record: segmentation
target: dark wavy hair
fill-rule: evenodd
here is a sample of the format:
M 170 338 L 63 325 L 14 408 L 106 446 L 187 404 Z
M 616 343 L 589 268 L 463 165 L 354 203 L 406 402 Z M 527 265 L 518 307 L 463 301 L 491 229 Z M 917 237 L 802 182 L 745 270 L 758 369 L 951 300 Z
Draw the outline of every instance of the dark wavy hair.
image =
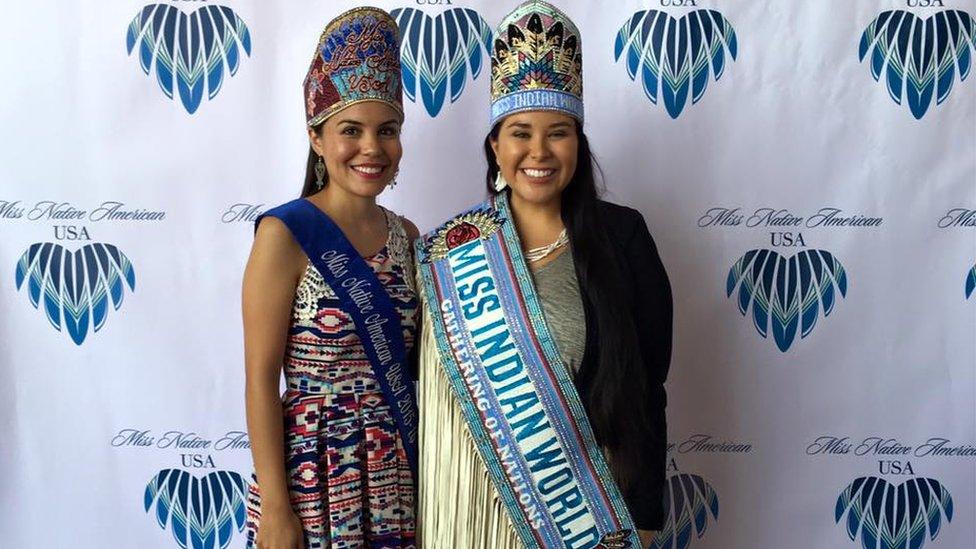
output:
M 649 374 L 643 366 L 636 333 L 629 314 L 620 314 L 631 307 L 626 290 L 631 286 L 623 277 L 622 259 L 617 255 L 601 216 L 600 197 L 602 189 L 597 186 L 595 172 L 602 174 L 591 152 L 587 138 L 578 122 L 575 130 L 579 141 L 576 171 L 561 196 L 561 216 L 572 246 L 579 284 L 587 307 L 596 322 L 597 361 L 577 385 L 582 386 L 580 394 L 598 443 L 609 451 L 612 471 L 625 493 L 648 462 L 644 441 L 653 436 Z M 494 183 L 498 170 L 497 160 L 490 142 L 498 139 L 501 126 L 499 122 L 485 139 L 484 148 L 488 164 L 486 182 L 489 194 L 495 194 Z
M 316 185 L 315 165 L 319 157 L 310 144 L 303 187 L 300 196 L 303 198 L 314 194 L 320 190 Z M 324 122 L 312 127 L 313 131 L 320 136 L 324 127 Z M 326 185 L 328 182 L 328 173 L 326 172 L 323 180 Z

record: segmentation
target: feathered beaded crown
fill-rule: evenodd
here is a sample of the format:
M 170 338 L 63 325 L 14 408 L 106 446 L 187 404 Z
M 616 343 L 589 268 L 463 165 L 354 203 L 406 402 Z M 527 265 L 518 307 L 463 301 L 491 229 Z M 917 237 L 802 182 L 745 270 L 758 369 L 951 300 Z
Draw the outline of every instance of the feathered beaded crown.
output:
M 380 101 L 392 106 L 403 118 L 402 91 L 398 28 L 394 19 L 382 9 L 371 7 L 363 7 L 350 10 L 338 16 L 327 25 L 320 38 L 304 84 L 307 122 L 309 126 L 315 126 L 344 108 L 363 101 Z
M 513 113 L 531 110 L 552 110 L 566 113 L 583 123 L 582 82 L 582 62 L 580 34 L 574 23 L 559 9 L 541 0 L 529 0 L 518 7 L 504 19 L 498 29 L 492 57 L 491 110 L 491 125 L 493 126 L 504 117 Z

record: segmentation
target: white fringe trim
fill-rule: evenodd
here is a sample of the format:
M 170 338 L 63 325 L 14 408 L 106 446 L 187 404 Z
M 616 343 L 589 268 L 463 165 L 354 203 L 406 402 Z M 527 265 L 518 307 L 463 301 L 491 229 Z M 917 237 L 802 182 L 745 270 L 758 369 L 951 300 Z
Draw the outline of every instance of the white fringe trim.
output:
M 419 371 L 419 406 L 420 410 L 418 508 L 418 546 L 437 549 L 449 547 L 471 549 L 519 549 L 523 547 L 482 461 L 440 361 L 428 309 L 422 306 L 423 316 Z

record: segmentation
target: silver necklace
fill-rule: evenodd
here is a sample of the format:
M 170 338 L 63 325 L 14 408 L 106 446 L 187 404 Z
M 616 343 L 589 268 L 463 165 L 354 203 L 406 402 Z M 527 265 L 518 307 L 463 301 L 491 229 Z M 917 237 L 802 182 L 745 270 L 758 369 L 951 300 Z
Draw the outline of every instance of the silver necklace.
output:
M 557 250 L 568 244 L 568 237 L 566 229 L 564 228 L 555 241 L 547 245 L 534 248 L 527 250 L 525 254 L 526 259 L 531 263 L 539 261 L 551 254 Z

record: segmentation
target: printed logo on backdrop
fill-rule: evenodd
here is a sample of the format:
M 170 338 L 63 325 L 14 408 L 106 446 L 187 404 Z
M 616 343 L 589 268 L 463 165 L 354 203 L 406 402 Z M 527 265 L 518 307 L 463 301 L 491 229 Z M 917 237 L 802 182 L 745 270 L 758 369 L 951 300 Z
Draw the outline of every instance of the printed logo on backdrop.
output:
M 678 465 L 679 456 L 694 454 L 749 454 L 752 450 L 751 444 L 718 439 L 708 434 L 695 434 L 680 442 L 668 444 L 667 478 L 663 489 L 665 524 L 652 541 L 650 549 L 685 549 L 691 546 L 696 539 L 702 539 L 705 535 L 710 522 L 717 522 L 719 514 L 719 499 L 716 491 L 703 475 L 682 471 Z
M 718 10 L 699 8 L 706 0 L 654 0 L 669 11 L 652 9 L 635 12 L 619 29 L 614 44 L 614 61 L 625 60 L 626 70 L 632 81 L 639 81 L 647 98 L 655 105 L 662 103 L 670 117 L 677 119 L 687 106 L 696 104 L 701 100 L 712 78 L 718 83 L 728 66 L 738 58 L 738 45 L 736 33 L 730 21 Z M 679 8 L 683 13 L 670 14 Z
M 420 102 L 431 117 L 437 117 L 448 99 L 453 104 L 462 96 L 469 74 L 473 80 L 477 79 L 492 53 L 494 34 L 490 25 L 473 9 L 456 7 L 448 8 L 434 16 L 429 15 L 420 8 L 407 7 L 392 10 L 391 14 L 397 22 L 400 30 L 402 77 L 403 90 L 409 99 L 415 103 Z M 415 0 L 416 5 L 453 5 L 452 0 Z
M 896 104 L 906 106 L 916 119 L 922 119 L 933 105 L 942 105 L 949 96 L 958 73 L 960 83 L 965 81 L 971 72 L 973 50 L 976 50 L 976 22 L 970 14 L 956 9 L 946 9 L 946 0 L 907 0 L 907 8 L 915 8 L 916 13 L 900 9 L 884 11 L 873 20 L 861 34 L 858 51 L 859 60 L 863 63 L 867 59 L 871 74 L 875 81 L 884 85 L 890 97 Z M 937 8 L 936 13 L 918 8 Z
M 848 539 L 866 549 L 907 547 L 922 548 L 927 541 L 934 542 L 943 528 L 952 522 L 954 503 L 949 488 L 938 479 L 930 477 L 926 471 L 934 459 L 958 459 L 972 462 L 976 457 L 976 447 L 972 444 L 961 444 L 945 438 L 932 437 L 920 443 L 909 445 L 896 438 L 873 436 L 857 439 L 832 435 L 822 435 L 814 439 L 806 448 L 806 455 L 836 458 L 854 458 L 866 463 L 877 463 L 877 470 L 859 475 L 847 483 L 837 498 L 832 510 L 835 523 L 845 529 Z
M 969 299 L 973 295 L 976 290 L 976 263 L 967 274 L 965 284 L 965 290 L 966 298 Z
M 964 208 L 953 208 L 945 212 L 947 213 L 938 219 L 938 227 L 945 230 L 958 229 L 972 229 L 976 228 L 976 209 Z M 964 291 L 966 299 L 970 299 L 976 292 L 976 265 L 974 265 L 965 273 L 964 280 Z
M 754 229 L 769 233 L 768 246 L 749 249 L 733 263 L 727 274 L 724 286 L 726 297 L 733 301 L 741 316 L 749 320 L 761 338 L 772 340 L 781 352 L 787 352 L 798 340 L 810 337 L 820 318 L 828 318 L 849 291 L 849 274 L 840 259 L 824 248 L 807 248 L 827 230 L 851 230 L 881 227 L 883 218 L 850 213 L 834 207 L 824 207 L 808 215 L 799 215 L 789 210 L 764 207 L 749 211 L 740 208 L 714 207 L 706 210 L 698 221 L 698 227 L 716 229 Z
M 145 6 L 135 15 L 126 32 L 126 51 L 131 57 L 134 51 L 142 70 L 148 77 L 153 71 L 162 93 L 169 99 L 178 99 L 189 114 L 196 113 L 205 95 L 209 101 L 215 99 L 228 77 L 235 76 L 243 59 L 251 54 L 251 36 L 248 28 L 242 19 L 229 7 L 217 5 L 204 5 L 187 14 L 175 5 L 158 3 Z
M 227 207 L 220 215 L 220 222 L 226 224 L 243 223 L 252 225 L 267 209 L 264 204 L 236 203 Z
M 135 487 L 134 492 L 142 496 L 140 502 L 148 517 L 161 529 L 170 532 L 177 545 L 187 549 L 224 549 L 229 546 L 235 533 L 243 532 L 246 517 L 247 481 L 240 473 L 219 469 L 217 463 L 222 452 L 247 450 L 251 447 L 244 431 L 230 431 L 215 439 L 205 438 L 193 432 L 169 431 L 157 434 L 151 431 L 127 428 L 116 433 L 110 441 L 111 447 L 150 450 L 174 456 L 174 467 L 165 468 L 152 475 L 146 484 Z
M 65 333 L 77 345 L 82 345 L 91 335 L 100 331 L 106 326 L 110 314 L 117 314 L 124 302 L 126 293 L 134 293 L 136 285 L 136 268 L 128 255 L 118 246 L 109 242 L 95 241 L 98 228 L 116 223 L 150 223 L 164 221 L 166 212 L 131 207 L 121 202 L 106 201 L 88 210 L 70 203 L 46 200 L 28 204 L 17 201 L 0 200 L 0 221 L 24 221 L 49 227 L 51 239 L 27 245 L 14 267 L 14 286 L 16 291 L 22 291 L 32 307 L 44 315 L 51 327 L 58 332 Z

